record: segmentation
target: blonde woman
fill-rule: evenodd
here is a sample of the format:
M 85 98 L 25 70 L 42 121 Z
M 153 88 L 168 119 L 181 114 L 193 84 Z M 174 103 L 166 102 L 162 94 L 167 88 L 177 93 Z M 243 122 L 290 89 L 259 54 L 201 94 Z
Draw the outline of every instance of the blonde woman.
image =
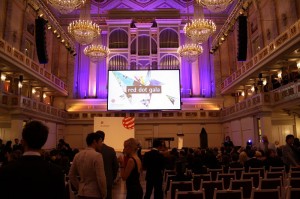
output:
M 133 138 L 130 138 L 124 142 L 124 147 L 123 152 L 125 157 L 119 157 L 120 166 L 122 179 L 127 181 L 126 182 L 127 194 L 126 199 L 142 199 L 143 197 L 143 190 L 141 186 L 139 178 L 140 178 L 140 172 L 142 169 L 142 165 L 141 161 L 137 155 L 138 145 L 139 144 L 137 140 Z M 124 160 L 126 157 L 127 161 Z

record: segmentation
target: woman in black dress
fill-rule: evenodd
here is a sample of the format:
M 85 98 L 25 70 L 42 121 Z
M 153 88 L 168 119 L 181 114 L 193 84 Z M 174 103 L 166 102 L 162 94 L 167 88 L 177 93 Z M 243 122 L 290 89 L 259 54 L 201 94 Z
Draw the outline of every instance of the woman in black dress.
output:
M 141 186 L 140 179 L 140 172 L 142 169 L 142 164 L 137 154 L 138 144 L 139 144 L 137 140 L 133 138 L 130 138 L 124 142 L 124 147 L 123 152 L 125 157 L 119 159 L 121 171 L 121 175 L 122 179 L 127 181 L 126 182 L 127 194 L 126 199 L 142 199 L 143 197 L 143 190 Z

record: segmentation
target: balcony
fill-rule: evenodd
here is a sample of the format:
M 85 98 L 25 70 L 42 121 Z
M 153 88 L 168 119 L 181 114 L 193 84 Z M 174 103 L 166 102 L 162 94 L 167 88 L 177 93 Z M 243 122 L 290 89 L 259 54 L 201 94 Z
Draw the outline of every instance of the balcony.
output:
M 275 62 L 279 57 L 284 58 L 288 57 L 289 59 L 293 56 L 291 52 L 299 48 L 300 36 L 300 20 L 292 25 L 285 31 L 281 34 L 268 45 L 262 49 L 254 56 L 248 61 L 240 68 L 225 79 L 221 85 L 221 93 L 224 94 L 234 92 L 237 87 L 241 85 L 246 83 L 250 78 L 257 77 L 259 73 L 263 70 L 268 70 L 280 67 L 274 65 Z
M 54 75 L 47 71 L 43 68 L 39 66 L 39 64 L 34 61 L 12 46 L 2 39 L 0 39 L 0 62 L 5 63 L 0 66 L 0 72 L 14 72 L 23 74 L 27 76 L 31 79 L 39 81 L 41 85 L 45 85 L 51 90 L 57 91 L 59 95 L 66 96 L 68 95 L 67 86 L 65 82 L 64 82 Z

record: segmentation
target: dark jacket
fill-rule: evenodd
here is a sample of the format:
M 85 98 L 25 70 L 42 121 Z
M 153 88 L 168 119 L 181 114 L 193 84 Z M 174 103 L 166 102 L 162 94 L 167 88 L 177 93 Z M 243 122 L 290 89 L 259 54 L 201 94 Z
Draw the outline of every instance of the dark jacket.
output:
M 65 195 L 65 186 L 64 175 L 61 169 L 57 166 L 44 160 L 39 156 L 22 156 L 19 160 L 12 162 L 5 166 L 0 169 L 0 187 L 1 199 L 18 199 L 22 198 L 39 199 L 64 199 Z

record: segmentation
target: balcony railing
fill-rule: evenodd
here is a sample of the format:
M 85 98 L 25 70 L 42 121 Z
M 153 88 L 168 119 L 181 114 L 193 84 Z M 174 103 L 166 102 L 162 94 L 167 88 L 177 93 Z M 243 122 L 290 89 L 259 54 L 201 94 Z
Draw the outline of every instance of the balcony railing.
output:
M 254 95 L 232 106 L 228 107 L 225 108 L 222 112 L 222 116 L 224 117 L 229 116 L 235 114 L 245 113 L 249 113 L 249 110 L 254 110 L 259 111 L 258 107 L 267 106 L 271 108 L 276 107 L 280 105 L 290 105 L 294 102 L 299 102 L 300 98 L 300 82 L 295 82 L 297 83 L 290 83 L 270 92 L 267 92 Z
M 18 67 L 20 70 L 25 71 L 32 74 L 40 79 L 49 85 L 55 88 L 63 94 L 66 95 L 68 94 L 67 90 L 67 86 L 65 82 L 64 82 L 54 75 L 47 71 L 43 68 L 39 66 L 39 64 L 34 61 L 12 46 L 2 39 L 0 39 L 0 56 L 4 56 L 4 58 L 7 57 L 19 63 L 14 67 Z
M 62 119 L 66 119 L 67 117 L 67 112 L 64 110 L 62 110 L 44 103 L 36 101 L 36 100 L 25 97 L 7 93 L 0 93 L 0 107 L 4 107 L 3 108 L 8 110 L 15 109 L 19 109 L 28 110 L 26 111 L 22 111 L 23 114 L 26 115 L 26 112 L 30 112 L 48 119 L 52 118 L 54 120 L 58 120 L 62 121 Z
M 282 51 L 284 49 L 282 48 L 287 48 L 286 44 L 296 38 L 298 38 L 299 40 L 300 34 L 300 20 L 297 21 L 297 22 L 292 25 L 285 31 L 281 34 L 272 42 L 268 45 L 262 49 L 253 57 L 248 61 L 240 68 L 225 79 L 221 86 L 222 93 L 236 82 L 242 79 L 245 75 L 251 73 L 248 71 L 254 71 L 260 68 L 262 64 L 262 62 L 266 60 L 267 58 L 273 54 L 278 51 Z

